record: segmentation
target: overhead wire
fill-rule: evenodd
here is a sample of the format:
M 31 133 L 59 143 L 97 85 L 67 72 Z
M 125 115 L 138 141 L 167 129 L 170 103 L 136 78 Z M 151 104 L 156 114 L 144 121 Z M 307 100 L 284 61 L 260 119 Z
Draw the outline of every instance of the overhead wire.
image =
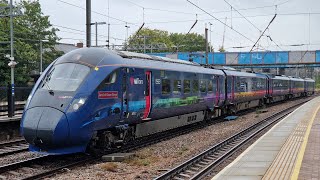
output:
M 186 14 L 193 15 L 196 13 L 191 13 L 183 11 L 177 11 L 165 9 L 155 8 L 148 7 L 144 7 L 147 10 L 160 11 L 173 13 L 182 14 Z M 258 9 L 269 8 L 274 7 L 275 5 L 268 5 L 264 6 L 261 6 L 253 7 L 238 9 L 239 11 L 252 10 Z M 232 12 L 229 10 L 227 10 L 222 11 L 218 11 L 212 12 L 216 14 L 221 13 L 225 13 Z M 125 0 L 139 7 L 143 7 L 143 6 L 140 5 L 131 1 L 127 0 Z M 277 6 L 282 5 L 292 0 L 289 0 L 285 1 L 286 2 L 276 4 L 276 5 Z M 203 15 L 207 13 L 205 13 L 201 14 L 201 13 L 197 15 Z
M 127 0 L 129 2 L 141 8 L 143 8 L 147 10 L 161 11 L 168 12 L 185 14 L 189 14 L 191 15 L 195 13 L 182 12 L 178 11 L 173 11 L 169 10 L 146 7 L 140 5 L 134 2 Z M 268 5 L 266 6 L 262 6 L 247 8 L 238 9 L 232 8 L 235 10 L 239 12 L 240 16 L 242 14 L 238 11 L 247 10 L 250 10 L 264 8 L 274 7 L 276 5 Z M 320 14 L 320 13 L 315 12 L 315 13 L 296 12 L 298 13 L 291 13 L 277 14 L 281 16 L 284 15 L 316 15 Z M 162 23 L 171 23 L 186 22 L 190 22 L 195 20 L 184 20 L 182 21 L 175 21 L 155 22 L 151 22 L 145 24 Z M 238 17 L 232 17 L 235 18 L 244 18 L 249 21 L 247 18 L 256 17 L 270 16 L 274 14 L 263 14 L 261 15 L 257 15 Z M 58 1 L 81 9 L 85 9 L 86 8 L 61 0 L 56 0 Z M 236 30 L 234 31 L 238 33 L 238 34 L 252 42 L 252 40 L 246 36 L 242 36 L 243 34 Z M 269 33 L 269 38 L 276 46 L 280 48 L 280 46 L 271 38 Z M 111 17 L 109 18 L 117 20 L 121 22 L 126 22 L 126 21 L 117 18 Z M 97 12 L 93 11 L 93 13 L 99 14 L 108 17 L 110 16 Z M 280 3 L 277 4 L 278 6 L 286 3 L 290 1 L 291 0 L 287 0 L 287 1 Z M 198 19 L 198 21 L 203 21 L 210 20 L 212 19 Z M 231 12 L 229 11 L 217 11 L 216 13 Z M 127 22 L 130 24 L 137 26 L 137 23 L 133 23 Z M 216 20 L 219 21 L 217 17 L 212 17 Z M 208 12 L 206 12 L 202 14 L 208 14 Z M 186 0 L 190 3 L 192 1 Z M 124 39 L 117 38 L 117 39 L 122 40 Z M 117 25 L 123 25 L 121 24 L 114 24 Z M 76 31 L 81 32 L 81 31 L 76 30 Z M 226 27 L 230 28 L 229 26 Z M 74 30 L 75 29 L 71 30 L 74 31 Z
M 219 22 L 232 30 L 241 36 L 248 40 L 252 42 L 255 42 L 240 32 L 235 29 L 234 29 L 225 23 L 223 22 L 219 19 L 214 16 L 205 10 L 200 7 L 189 0 L 185 0 L 188 2 L 205 13 L 213 18 Z
M 130 22 L 117 18 L 111 16 L 95 11 L 90 11 L 93 13 L 103 16 L 108 17 L 108 18 L 116 20 L 121 22 L 126 23 L 133 25 L 137 26 L 135 25 L 138 23 L 134 23 Z M 85 10 L 87 9 L 81 6 L 77 5 L 61 0 L 56 0 L 58 1 L 65 4 L 78 8 L 84 10 Z
M 66 29 L 78 32 L 85 33 L 87 33 L 85 31 L 72 28 L 68 27 L 55 24 L 52 24 L 53 26 Z M 110 38 L 117 40 L 123 40 L 125 39 L 117 38 L 110 36 Z M 103 35 L 102 35 L 98 35 L 100 37 L 108 37 Z M 96 35 L 95 33 L 91 33 L 91 35 Z
M 277 15 L 276 13 L 269 23 L 265 29 L 259 37 L 258 39 L 252 47 L 250 51 L 251 53 L 253 49 L 259 41 L 265 32 L 269 27 L 276 17 Z
M 287 16 L 304 15 L 320 15 L 320 12 L 308 13 L 310 12 L 297 12 L 295 13 L 277 13 L 277 16 Z M 194 20 L 195 19 L 191 19 L 189 20 L 180 20 L 164 21 L 160 21 L 148 22 L 145 24 L 155 24 L 176 23 L 193 22 Z M 275 14 L 262 14 L 258 15 L 253 15 L 245 16 L 246 18 L 263 17 L 268 16 L 272 16 Z M 198 21 L 206 21 L 215 20 L 217 19 L 208 18 L 204 19 L 198 19 Z M 241 19 L 244 17 L 238 16 L 234 17 L 232 18 L 234 19 Z M 222 20 L 226 18 L 224 17 L 218 17 L 217 20 L 218 19 Z
M 240 17 L 241 16 L 247 21 L 254 27 L 259 31 L 261 32 L 261 30 L 248 19 L 241 13 L 233 6 L 226 0 L 224 0 L 230 7 L 231 5 L 231 8 L 235 10 L 239 15 L 240 13 Z

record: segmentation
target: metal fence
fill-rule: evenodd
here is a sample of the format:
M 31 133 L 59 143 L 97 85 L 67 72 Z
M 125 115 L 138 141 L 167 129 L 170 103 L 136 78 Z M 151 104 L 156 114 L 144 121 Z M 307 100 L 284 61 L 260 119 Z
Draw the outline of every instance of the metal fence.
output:
M 28 86 L 16 86 L 15 89 L 15 106 L 14 110 L 16 115 L 21 114 L 27 99 L 30 93 L 31 93 L 32 87 Z M 9 90 L 10 90 L 11 93 L 11 89 L 8 89 L 8 87 L 4 86 L 0 86 L 0 117 L 3 116 L 8 116 L 9 114 L 8 102 L 8 98 L 9 94 L 8 95 Z
M 31 93 L 32 87 L 20 86 L 15 86 L 15 101 L 26 101 L 30 93 Z M 7 102 L 8 94 L 7 95 L 8 91 L 8 87 L 4 86 L 0 86 L 0 102 Z

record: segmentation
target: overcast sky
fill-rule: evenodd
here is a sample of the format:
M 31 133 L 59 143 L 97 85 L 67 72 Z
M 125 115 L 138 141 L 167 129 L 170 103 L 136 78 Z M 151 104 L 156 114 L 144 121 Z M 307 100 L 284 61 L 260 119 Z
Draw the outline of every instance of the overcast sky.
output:
M 164 30 L 171 32 L 187 33 L 192 25 L 195 21 L 197 16 L 198 22 L 192 31 L 197 33 L 204 34 L 205 23 L 210 30 L 209 22 L 212 23 L 211 28 L 211 42 L 216 50 L 222 45 L 223 34 L 225 26 L 221 23 L 225 23 L 230 27 L 226 27 L 225 38 L 225 47 L 227 51 L 249 51 L 254 43 L 260 35 L 260 31 L 264 31 L 276 12 L 278 15 L 265 34 L 271 37 L 272 41 L 267 36 L 263 36 L 259 42 L 261 46 L 260 50 L 320 50 L 320 37 L 319 33 L 320 25 L 320 0 L 314 0 L 219 0 L 189 0 L 198 6 L 211 14 L 213 16 L 208 15 L 185 0 L 109 0 L 109 12 L 110 18 L 108 18 L 108 0 L 92 0 L 92 22 L 110 22 L 111 26 L 111 44 L 122 44 L 126 37 L 126 30 L 125 26 L 127 21 L 129 27 L 128 31 L 130 35 L 136 31 L 143 23 L 143 7 L 145 27 Z M 42 7 L 43 13 L 50 16 L 51 23 L 61 30 L 57 34 L 62 38 L 61 42 L 70 43 L 85 42 L 85 0 L 40 0 Z M 107 25 L 102 25 L 98 27 L 99 41 L 99 45 L 105 45 L 107 38 Z M 310 45 L 300 46 L 287 46 L 298 44 L 309 44 L 310 41 Z M 92 38 L 92 44 L 96 44 L 94 35 Z M 239 46 L 246 47 L 241 49 L 231 48 Z M 77 7 L 63 3 L 66 2 L 76 5 Z M 231 13 L 231 8 L 227 2 L 233 6 L 233 10 Z M 215 20 L 212 16 L 218 18 L 221 22 Z M 93 25 L 92 31 L 94 34 L 95 30 Z M 241 16 L 236 10 L 240 11 Z M 243 18 L 242 15 L 248 18 Z

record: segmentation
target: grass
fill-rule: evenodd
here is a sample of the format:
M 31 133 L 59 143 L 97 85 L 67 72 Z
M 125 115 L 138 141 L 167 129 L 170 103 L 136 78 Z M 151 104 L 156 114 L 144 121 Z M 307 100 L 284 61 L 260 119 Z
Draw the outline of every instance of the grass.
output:
M 189 148 L 185 146 L 182 146 L 180 150 L 178 152 L 179 155 L 181 155 L 185 152 L 189 150 Z
M 100 178 L 105 176 L 104 175 L 104 174 L 100 172 L 96 173 L 96 176 Z
M 157 159 L 159 158 L 152 156 L 153 155 L 149 152 L 147 151 L 144 151 L 140 152 L 136 154 L 135 155 L 135 156 L 131 158 L 124 161 L 125 163 L 136 166 L 148 166 L 153 163 L 159 160 Z
M 105 170 L 112 172 L 116 172 L 118 167 L 118 165 L 114 163 L 110 162 L 102 164 L 101 165 L 100 167 Z

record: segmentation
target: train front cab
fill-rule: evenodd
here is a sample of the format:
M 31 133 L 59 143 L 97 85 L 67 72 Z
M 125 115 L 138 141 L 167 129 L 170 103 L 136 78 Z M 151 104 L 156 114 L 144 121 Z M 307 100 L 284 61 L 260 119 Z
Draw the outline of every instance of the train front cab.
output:
M 310 96 L 314 94 L 315 90 L 315 82 L 314 80 L 309 78 L 306 78 L 304 79 L 305 83 L 304 81 L 305 91 L 304 89 L 305 93 L 305 96 Z
M 30 145 L 29 148 L 32 151 L 42 152 L 52 154 L 66 154 L 80 152 L 84 152 L 92 136 L 95 126 L 100 114 L 94 114 L 99 107 L 96 103 L 97 96 L 94 92 L 102 80 L 100 77 L 106 77 L 112 70 L 110 67 L 101 69 L 95 67 L 105 58 L 106 51 L 102 49 L 92 48 L 83 48 L 66 54 L 57 60 L 47 68 L 36 84 L 27 102 L 21 122 L 21 133 Z

